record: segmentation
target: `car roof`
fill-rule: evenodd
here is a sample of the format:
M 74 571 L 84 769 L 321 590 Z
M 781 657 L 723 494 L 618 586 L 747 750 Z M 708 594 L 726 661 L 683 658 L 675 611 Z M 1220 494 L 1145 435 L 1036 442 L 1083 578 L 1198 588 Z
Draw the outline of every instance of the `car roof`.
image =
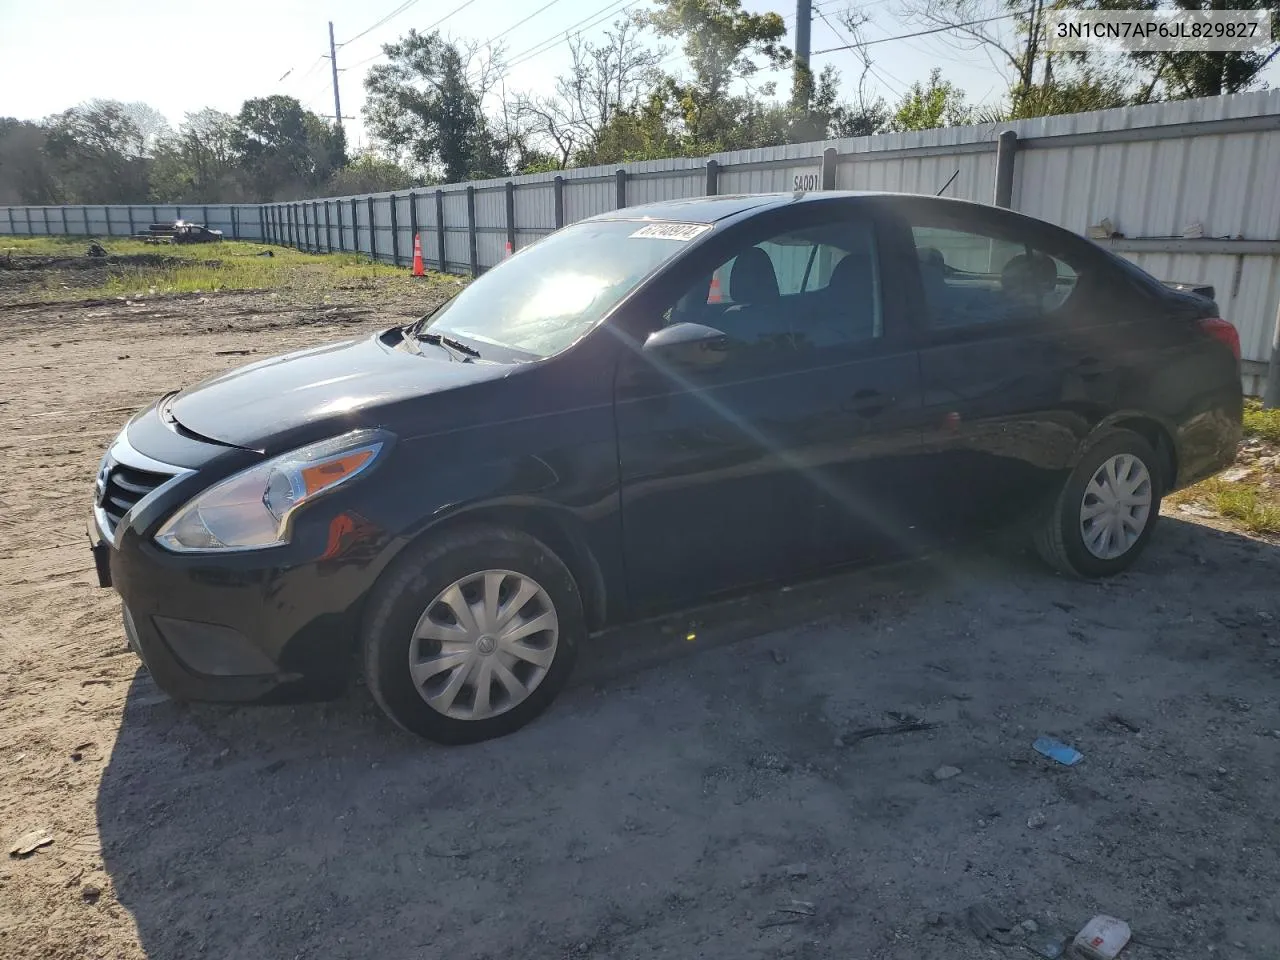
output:
M 840 200 L 877 197 L 930 201 L 940 206 L 961 207 L 989 207 L 990 205 L 932 195 L 882 191 L 814 191 L 802 193 L 772 193 L 710 196 L 677 199 L 632 206 L 596 215 L 588 219 L 595 221 L 614 220 L 649 220 L 673 222 L 710 223 L 795 203 L 818 204 Z

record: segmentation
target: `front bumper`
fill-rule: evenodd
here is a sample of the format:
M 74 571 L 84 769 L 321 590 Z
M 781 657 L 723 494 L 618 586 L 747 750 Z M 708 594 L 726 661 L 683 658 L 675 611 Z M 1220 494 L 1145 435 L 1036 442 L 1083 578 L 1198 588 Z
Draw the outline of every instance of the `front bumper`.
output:
M 156 526 L 205 482 L 188 469 L 189 483 L 176 483 L 145 498 L 114 525 L 98 506 L 88 526 L 98 583 L 114 588 L 123 600 L 126 638 L 150 671 L 159 687 L 178 700 L 277 702 L 339 696 L 349 677 L 364 599 L 385 562 L 389 544 L 382 531 L 333 497 L 319 502 L 298 516 L 289 544 L 264 550 L 205 554 L 172 554 L 151 539 Z M 125 457 L 133 453 L 118 441 L 112 451 Z

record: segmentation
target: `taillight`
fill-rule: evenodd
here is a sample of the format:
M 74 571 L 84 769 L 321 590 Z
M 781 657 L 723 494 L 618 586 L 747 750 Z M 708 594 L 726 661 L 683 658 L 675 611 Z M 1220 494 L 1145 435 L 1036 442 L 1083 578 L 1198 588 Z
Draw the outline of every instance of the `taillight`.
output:
M 1199 321 L 1200 326 L 1205 332 L 1229 347 L 1238 362 L 1241 358 L 1241 349 L 1238 331 L 1231 323 L 1221 318 L 1204 318 Z

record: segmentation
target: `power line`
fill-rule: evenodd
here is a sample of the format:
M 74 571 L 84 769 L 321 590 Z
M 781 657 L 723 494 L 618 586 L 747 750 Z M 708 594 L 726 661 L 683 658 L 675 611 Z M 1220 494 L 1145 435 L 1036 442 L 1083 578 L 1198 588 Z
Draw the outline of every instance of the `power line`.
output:
M 420 0 L 407 0 L 404 3 L 372 25 L 338 46 L 345 47 L 360 39 L 417 3 Z M 477 1 L 475 0 L 463 0 L 465 1 L 419 32 L 428 34 L 441 24 Z M 369 59 L 375 59 L 383 54 L 380 53 Z
M 640 0 L 631 0 L 623 5 L 623 0 L 613 0 L 613 1 L 579 21 L 559 31 L 550 37 L 512 56 L 507 64 L 509 68 L 535 58 L 564 42 L 567 42 L 572 32 L 579 28 L 588 29 L 612 15 L 618 14 L 635 5 Z
M 813 51 L 812 55 L 819 55 L 917 37 L 935 34 L 963 28 L 1012 18 L 1026 14 L 1027 10 L 1000 15 L 954 24 L 950 24 L 933 28 L 892 36 L 867 40 L 860 43 L 843 45 L 822 50 Z
M 863 62 L 869 72 L 878 79 L 892 92 L 896 95 L 901 95 L 905 83 L 888 71 L 884 71 L 884 75 L 874 66 L 868 57 L 863 57 Z M 826 17 L 825 13 L 819 13 L 820 18 L 838 39 L 855 39 L 851 35 L 841 30 Z M 892 85 L 885 75 L 896 82 L 899 86 Z M 859 45 L 854 43 L 855 48 Z
M 550 0 L 550 1 L 527 16 L 495 36 L 484 42 L 483 46 L 489 46 L 552 6 L 561 0 Z
M 389 13 L 371 25 L 352 37 L 337 46 L 344 47 L 360 39 L 414 5 L 419 0 L 406 0 Z

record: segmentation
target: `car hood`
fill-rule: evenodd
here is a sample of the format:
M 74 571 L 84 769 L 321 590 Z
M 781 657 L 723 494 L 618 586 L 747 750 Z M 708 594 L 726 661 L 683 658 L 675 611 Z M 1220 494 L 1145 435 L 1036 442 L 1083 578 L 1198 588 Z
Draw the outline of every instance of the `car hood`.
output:
M 364 340 L 343 342 L 274 357 L 221 374 L 176 394 L 165 405 L 161 413 L 191 434 L 228 445 L 269 452 L 332 433 L 361 426 L 387 425 L 384 419 L 390 406 L 456 388 L 508 375 L 510 365 L 455 361 L 439 350 L 424 343 L 421 356 L 392 348 L 401 339 L 395 330 Z

